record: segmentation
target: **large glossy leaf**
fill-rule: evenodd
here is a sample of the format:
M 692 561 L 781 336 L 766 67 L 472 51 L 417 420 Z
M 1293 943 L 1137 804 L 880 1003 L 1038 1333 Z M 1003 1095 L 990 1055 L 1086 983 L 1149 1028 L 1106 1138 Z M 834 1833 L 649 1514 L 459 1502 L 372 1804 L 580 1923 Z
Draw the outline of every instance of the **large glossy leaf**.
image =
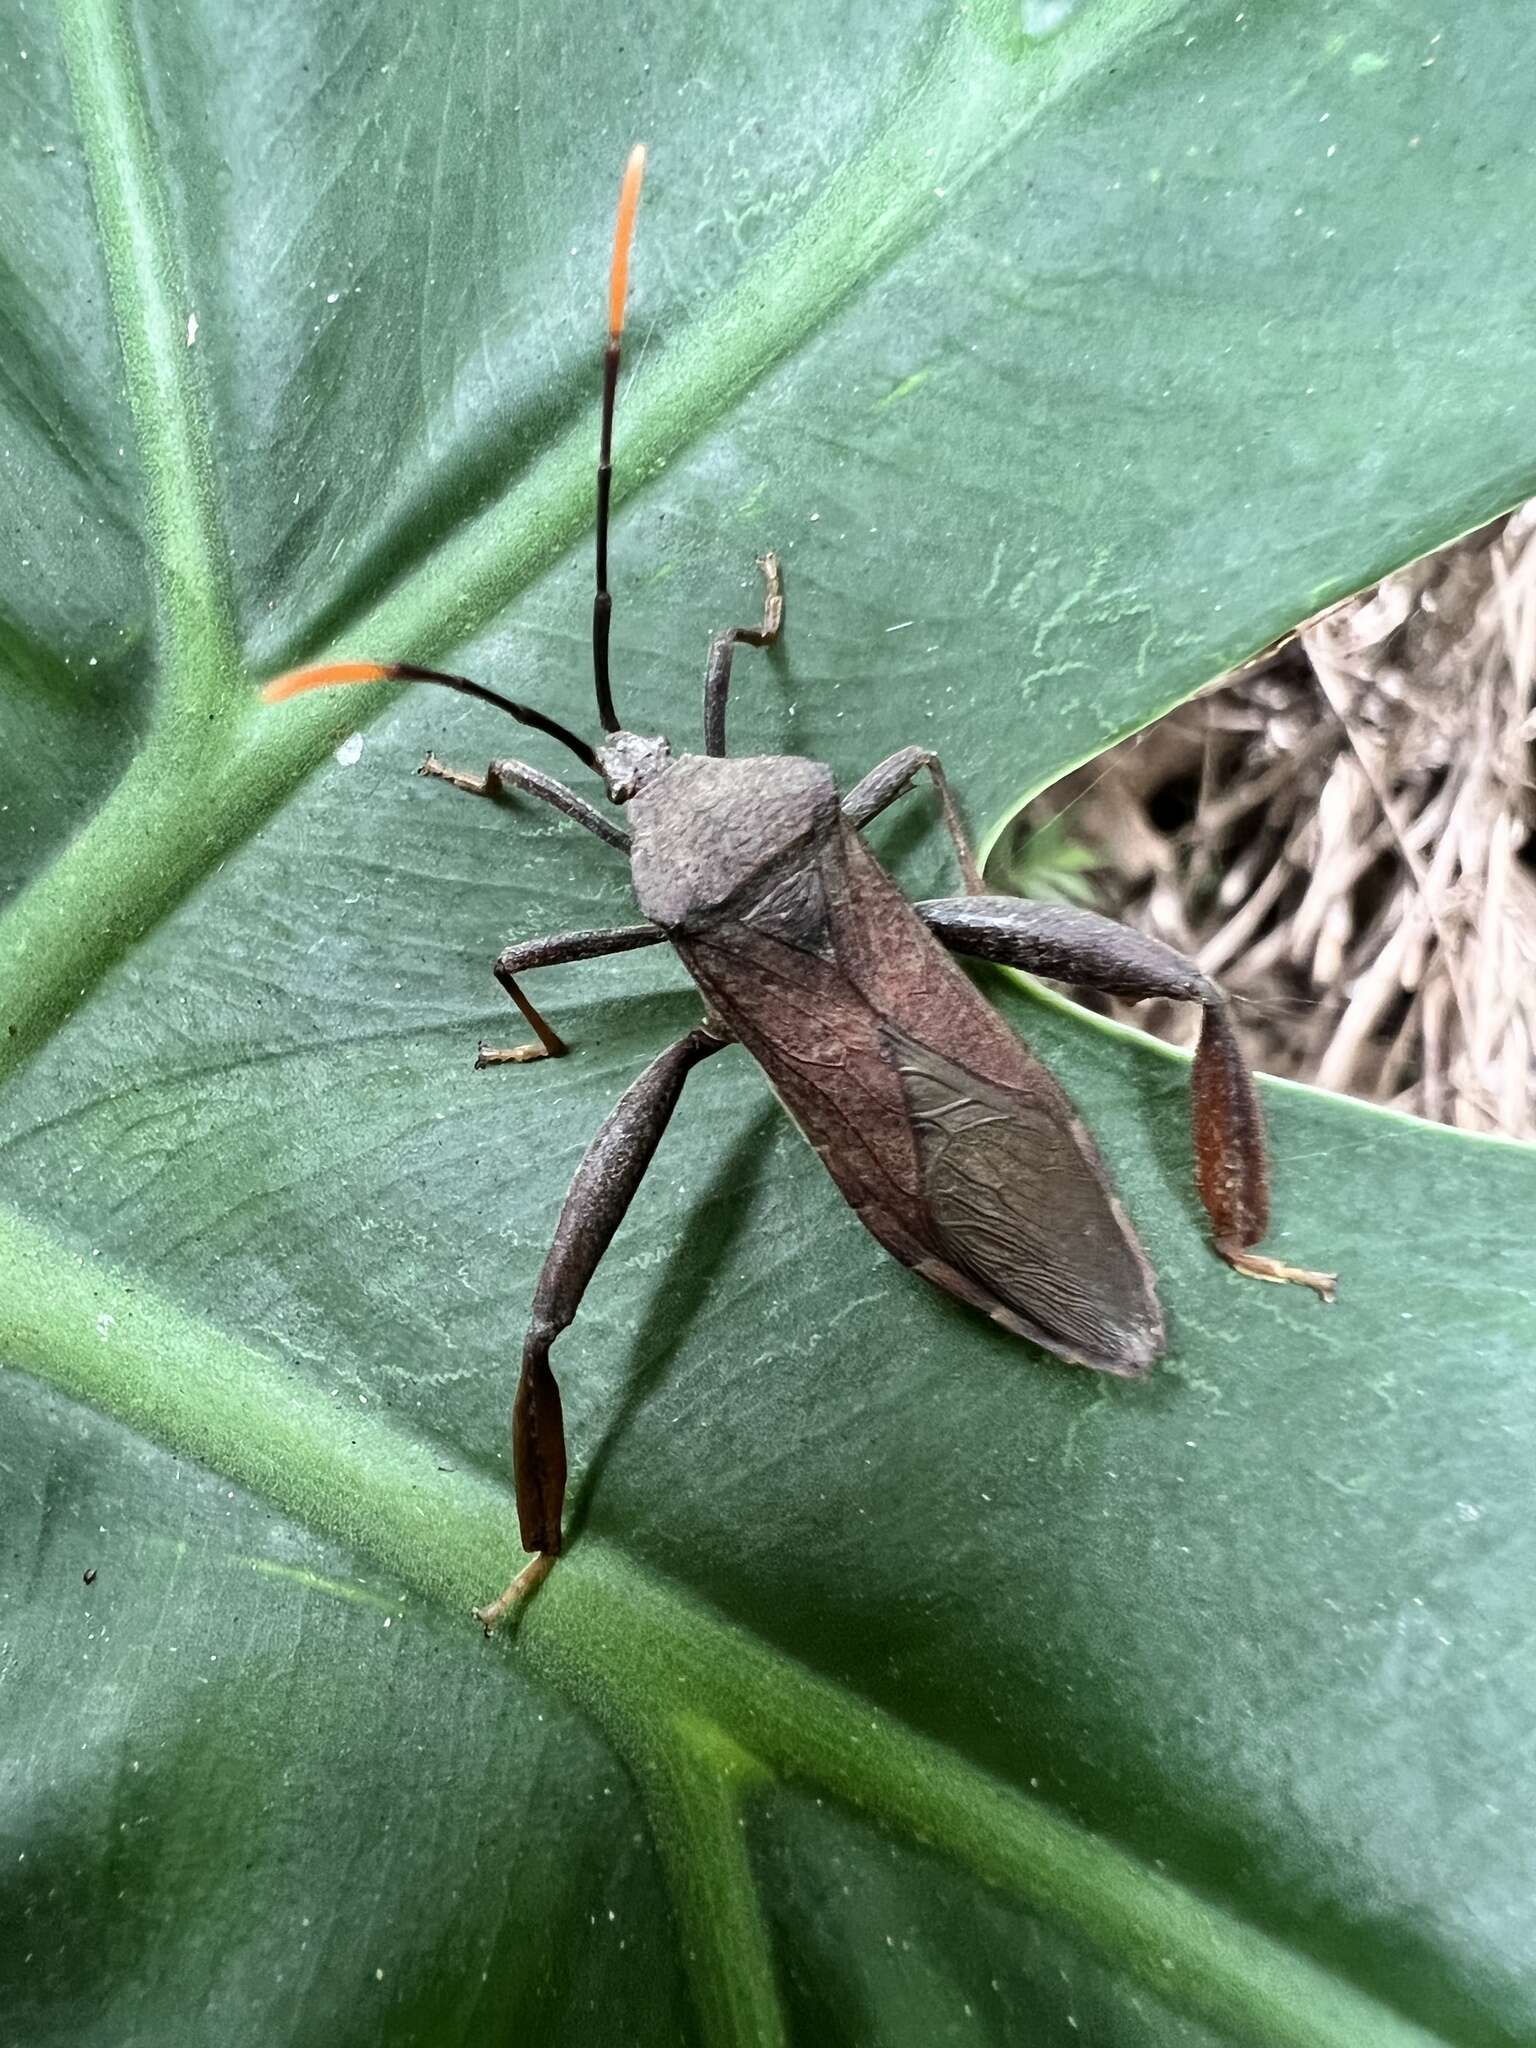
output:
M 698 1006 L 659 954 L 566 970 L 548 1000 L 579 1051 L 560 1065 L 473 1074 L 473 1040 L 507 1030 L 484 963 L 505 937 L 631 916 L 622 865 L 545 813 L 477 806 L 407 773 L 426 744 L 473 765 L 506 735 L 483 710 L 376 694 L 255 711 L 252 678 L 315 649 L 454 659 L 583 724 L 594 347 L 614 174 L 633 136 L 654 143 L 620 440 L 618 679 L 631 718 L 691 737 L 707 632 L 756 606 L 754 553 L 784 553 L 792 612 L 783 648 L 739 663 L 737 745 L 819 753 L 848 778 L 903 741 L 940 743 L 978 824 L 1321 604 L 1536 487 L 1528 41 L 1520 11 L 1098 0 L 1036 37 L 1054 6 L 606 9 L 177 7 L 68 0 L 13 34 L 5 93 L 6 800 L 0 1414 L 0 2033 L 21 2042 L 671 2042 L 1507 2044 L 1536 2035 L 1532 1660 L 1530 1155 L 1275 1087 L 1277 1248 L 1342 1270 L 1338 1307 L 1240 1282 L 1208 1254 L 1189 1190 L 1181 1061 L 1009 986 L 988 985 L 1083 1103 L 1163 1279 L 1172 1354 L 1134 1389 L 1057 1367 L 909 1279 L 862 1235 L 741 1054 L 703 1068 L 572 1334 L 562 1341 L 579 1539 L 512 1644 L 486 1644 L 465 1617 L 516 1562 L 503 1433 L 521 1319 L 564 1184 L 606 1103 Z M 914 888 L 935 887 L 943 847 L 904 818 L 876 841 Z

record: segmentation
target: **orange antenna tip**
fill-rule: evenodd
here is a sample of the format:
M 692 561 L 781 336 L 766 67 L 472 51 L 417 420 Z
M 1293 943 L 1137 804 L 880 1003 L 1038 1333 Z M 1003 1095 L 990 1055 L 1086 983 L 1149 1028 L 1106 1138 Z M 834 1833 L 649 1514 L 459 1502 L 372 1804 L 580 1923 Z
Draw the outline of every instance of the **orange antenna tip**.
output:
M 272 703 L 279 702 L 314 689 L 335 685 L 390 680 L 394 678 L 394 670 L 375 663 L 351 661 L 326 664 L 290 671 L 273 680 L 261 692 L 262 701 Z
M 616 342 L 623 331 L 627 298 L 630 254 L 646 160 L 646 147 L 638 143 L 630 153 L 622 181 L 616 225 L 610 283 L 610 338 Z

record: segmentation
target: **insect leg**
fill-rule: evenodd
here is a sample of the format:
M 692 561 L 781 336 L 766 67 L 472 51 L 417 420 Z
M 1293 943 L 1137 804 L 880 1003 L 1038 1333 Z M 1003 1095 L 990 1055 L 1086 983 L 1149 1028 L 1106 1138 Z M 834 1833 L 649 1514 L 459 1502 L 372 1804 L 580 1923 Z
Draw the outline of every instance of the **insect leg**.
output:
M 782 627 L 784 607 L 781 566 L 777 554 L 769 553 L 758 559 L 765 579 L 764 611 L 761 627 L 734 627 L 718 633 L 711 642 L 705 681 L 704 708 L 704 747 L 706 756 L 722 757 L 726 754 L 725 711 L 735 645 L 741 642 L 760 649 L 774 646 Z
M 664 934 L 652 924 L 597 931 L 570 932 L 525 941 L 505 949 L 493 967 L 494 976 L 521 1011 L 538 1038 L 536 1042 L 509 1049 L 492 1048 L 482 1041 L 477 1049 L 476 1069 L 503 1064 L 514 1064 L 563 1055 L 569 1048 L 523 993 L 515 977 L 536 968 L 604 956 L 662 942 Z
M 515 788 L 542 800 L 580 824 L 614 848 L 628 855 L 631 837 L 607 819 L 583 798 L 555 779 L 520 761 L 501 758 L 490 763 L 482 778 L 450 770 L 429 753 L 417 772 L 424 776 L 442 780 L 467 793 L 494 799 Z
M 859 830 L 913 787 L 916 775 L 926 768 L 939 795 L 944 822 L 956 850 L 968 896 L 980 896 L 985 886 L 969 842 L 968 836 L 937 756 L 929 750 L 912 745 L 892 755 L 869 772 L 842 801 L 843 814 Z
M 1289 1266 L 1251 1250 L 1265 1234 L 1269 1216 L 1266 1151 L 1261 1109 L 1221 991 L 1189 959 L 1156 940 L 1086 911 L 1011 898 L 986 896 L 943 899 L 917 906 L 926 926 L 951 950 L 1062 980 L 1081 983 L 1129 1000 L 1159 997 L 1200 1003 L 1204 1015 L 1192 1076 L 1192 1114 L 1198 1191 L 1213 1225 L 1215 1249 L 1236 1270 L 1268 1281 L 1300 1283 L 1331 1300 L 1336 1276 Z
M 552 1244 L 537 1282 L 514 1406 L 513 1449 L 521 1540 L 534 1559 L 498 1599 L 476 1613 L 488 1631 L 543 1580 L 562 1547 L 561 1522 L 567 1471 L 560 1393 L 548 1361 L 552 1344 L 574 1319 L 583 1294 L 642 1180 L 691 1068 L 729 1042 L 702 1026 L 668 1048 L 643 1071 L 611 1112 L 583 1158 L 565 1199 Z

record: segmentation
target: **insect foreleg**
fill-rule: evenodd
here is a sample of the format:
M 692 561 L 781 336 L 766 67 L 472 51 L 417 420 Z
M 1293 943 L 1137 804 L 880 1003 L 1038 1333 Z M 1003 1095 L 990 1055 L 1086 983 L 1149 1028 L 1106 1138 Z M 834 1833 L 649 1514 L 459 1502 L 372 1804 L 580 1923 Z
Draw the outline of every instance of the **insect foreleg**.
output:
M 1269 1281 L 1302 1283 L 1331 1300 L 1336 1276 L 1289 1266 L 1251 1250 L 1265 1234 L 1269 1215 L 1266 1150 L 1261 1109 L 1221 991 L 1185 956 L 1149 937 L 1082 910 L 1003 897 L 976 896 L 929 901 L 916 906 L 927 927 L 951 950 L 1058 979 L 1080 983 L 1130 1001 L 1158 997 L 1200 1003 L 1204 1015 L 1192 1076 L 1192 1114 L 1198 1191 L 1213 1225 L 1215 1249 L 1235 1270 Z
M 500 1598 L 476 1614 L 488 1630 L 543 1579 L 561 1548 L 561 1524 L 567 1468 L 560 1394 L 548 1360 L 553 1342 L 573 1321 L 583 1295 L 645 1173 L 691 1068 L 729 1042 L 701 1027 L 664 1051 L 624 1093 L 585 1154 L 566 1196 L 553 1241 L 537 1282 L 514 1407 L 513 1442 L 518 1512 L 523 1546 L 537 1555 Z
M 494 799 L 514 788 L 546 802 L 619 851 L 629 854 L 630 836 L 607 819 L 587 801 L 555 779 L 517 760 L 501 759 L 491 762 L 481 778 L 448 769 L 429 754 L 417 772 L 424 776 L 442 780 L 467 793 Z
M 650 924 L 599 931 L 568 932 L 522 942 L 505 949 L 494 964 L 493 974 L 535 1031 L 538 1042 L 507 1049 L 492 1048 L 480 1042 L 475 1063 L 477 1069 L 502 1064 L 516 1064 L 563 1055 L 569 1048 L 519 988 L 516 976 L 537 968 L 604 956 L 662 942 L 664 935 L 656 926 Z
M 937 756 L 929 750 L 914 746 L 893 754 L 870 771 L 843 799 L 842 811 L 858 830 L 912 789 L 918 772 L 928 770 L 939 797 L 945 826 L 955 847 L 968 896 L 979 896 L 985 887 L 963 823 Z
M 718 633 L 711 642 L 706 673 L 704 701 L 704 748 L 706 756 L 723 757 L 726 753 L 725 712 L 734 652 L 738 643 L 766 649 L 774 645 L 782 627 L 784 605 L 780 559 L 771 552 L 758 559 L 765 579 L 764 613 L 760 627 L 734 627 Z

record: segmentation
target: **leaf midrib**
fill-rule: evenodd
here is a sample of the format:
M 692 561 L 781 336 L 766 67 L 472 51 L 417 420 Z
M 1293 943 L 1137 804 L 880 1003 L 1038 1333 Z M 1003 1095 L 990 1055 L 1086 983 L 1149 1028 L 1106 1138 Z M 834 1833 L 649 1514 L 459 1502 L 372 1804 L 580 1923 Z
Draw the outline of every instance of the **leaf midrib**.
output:
M 700 1874 L 689 1861 L 731 1841 L 710 1800 L 673 1800 L 666 1788 L 692 1769 L 706 1780 L 719 1744 L 742 1763 L 732 1780 L 745 1791 L 759 1772 L 812 1785 L 947 1858 L 1065 1929 L 1172 2009 L 1266 2048 L 1425 2048 L 1440 2040 L 1320 1967 L 747 1633 L 589 1536 L 551 1578 L 516 1635 L 516 1654 L 595 1723 L 636 1774 L 686 1916 L 687 1894 L 716 1878 L 744 1926 L 759 1909 L 742 1891 L 748 1864 L 719 1847 L 720 1868 Z M 468 1609 L 521 1562 L 507 1489 L 468 1472 L 442 1470 L 434 1449 L 377 1415 L 344 1411 L 313 1385 L 100 1263 L 71 1254 L 37 1227 L 0 1210 L 0 1296 L 7 1363 L 268 1500 L 293 1521 L 370 1559 L 429 1598 L 463 1626 L 466 1654 L 476 1647 Z M 719 1948 L 699 1961 L 713 1976 L 695 1987 L 706 2014 L 763 2008 L 763 1953 L 747 1944 L 739 1982 Z
M 72 97 L 90 177 L 143 481 L 143 519 L 168 685 L 156 707 L 163 747 L 206 752 L 209 724 L 218 725 L 240 664 L 235 612 L 198 356 L 185 335 L 190 302 L 185 268 L 175 250 L 158 163 L 155 134 L 144 103 L 125 15 L 113 0 L 63 0 L 58 14 Z

